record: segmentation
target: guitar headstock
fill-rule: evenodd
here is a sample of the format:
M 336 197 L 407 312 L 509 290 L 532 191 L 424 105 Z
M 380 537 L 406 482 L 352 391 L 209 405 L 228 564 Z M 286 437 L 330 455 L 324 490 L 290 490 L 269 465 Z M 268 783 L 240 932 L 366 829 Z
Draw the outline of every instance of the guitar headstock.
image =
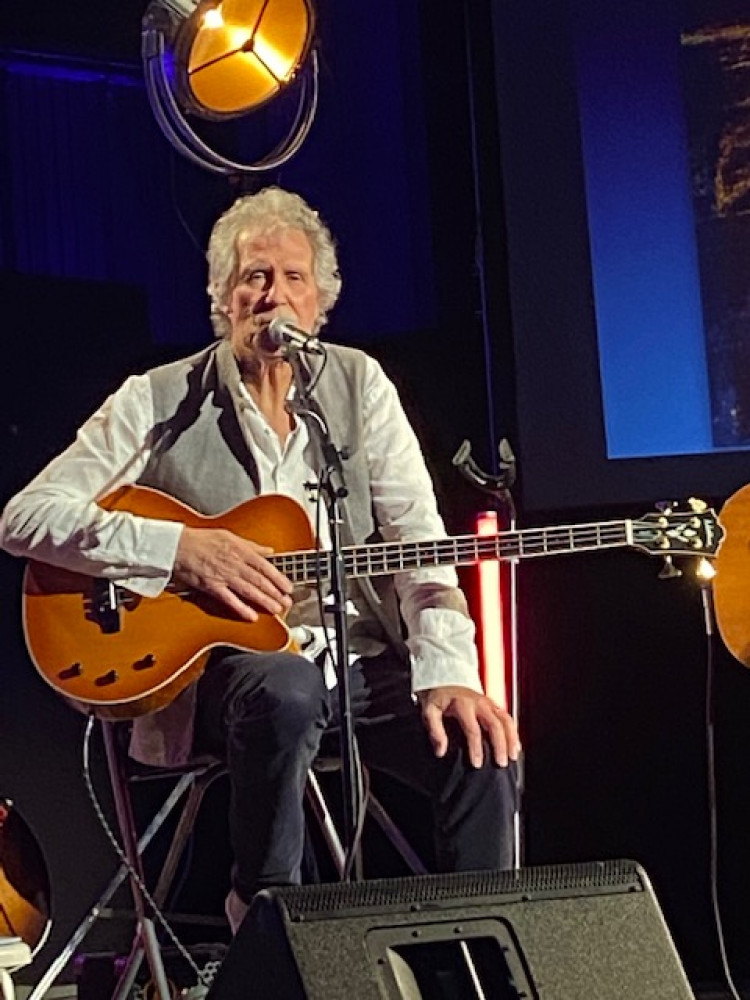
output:
M 718 520 L 717 514 L 702 501 L 690 498 L 689 509 L 680 511 L 671 504 L 659 505 L 661 509 L 632 522 L 633 537 L 632 545 L 652 555 L 671 556 L 712 556 L 716 554 L 724 532 Z

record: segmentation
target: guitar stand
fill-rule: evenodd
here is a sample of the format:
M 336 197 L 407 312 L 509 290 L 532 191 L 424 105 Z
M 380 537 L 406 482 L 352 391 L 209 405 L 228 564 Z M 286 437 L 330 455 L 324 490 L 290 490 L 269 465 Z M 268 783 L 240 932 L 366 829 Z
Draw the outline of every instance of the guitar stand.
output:
M 471 443 L 464 439 L 453 457 L 452 462 L 461 475 L 481 491 L 493 497 L 495 509 L 505 511 L 508 528 L 513 532 L 516 527 L 516 507 L 511 491 L 517 477 L 517 463 L 509 441 L 503 437 L 498 447 L 499 473 L 495 475 L 485 472 L 475 461 L 471 455 Z M 518 653 L 517 562 L 513 559 L 510 563 L 510 658 L 511 678 L 509 703 L 508 707 L 518 726 L 521 712 Z M 517 870 L 522 866 L 524 853 L 522 807 L 520 804 L 514 820 L 514 866 Z M 519 803 L 523 802 L 523 773 L 521 756 L 518 763 Z

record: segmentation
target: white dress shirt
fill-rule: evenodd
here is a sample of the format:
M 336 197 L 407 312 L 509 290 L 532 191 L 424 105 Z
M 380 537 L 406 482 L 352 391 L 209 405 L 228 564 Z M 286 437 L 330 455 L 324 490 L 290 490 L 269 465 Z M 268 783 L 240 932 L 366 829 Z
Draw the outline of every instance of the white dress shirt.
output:
M 147 375 L 132 376 L 83 424 L 74 442 L 9 502 L 0 519 L 0 544 L 8 553 L 111 579 L 144 597 L 158 596 L 170 579 L 182 525 L 99 508 L 96 501 L 119 487 L 136 482 L 149 460 L 149 435 L 154 423 L 150 381 Z M 446 537 L 420 446 L 400 404 L 395 388 L 374 359 L 368 358 L 364 398 L 364 436 L 375 513 L 385 541 L 411 541 Z M 429 590 L 436 585 L 457 587 L 456 572 L 448 566 L 398 572 L 395 580 L 412 660 L 414 692 L 451 683 L 481 691 L 473 622 L 458 611 L 429 607 Z M 299 420 L 283 445 L 241 383 L 241 426 L 258 467 L 261 491 L 287 494 L 303 504 L 315 525 L 315 500 L 304 484 L 314 480 L 306 423 Z M 326 544 L 325 517 L 321 517 L 321 544 Z

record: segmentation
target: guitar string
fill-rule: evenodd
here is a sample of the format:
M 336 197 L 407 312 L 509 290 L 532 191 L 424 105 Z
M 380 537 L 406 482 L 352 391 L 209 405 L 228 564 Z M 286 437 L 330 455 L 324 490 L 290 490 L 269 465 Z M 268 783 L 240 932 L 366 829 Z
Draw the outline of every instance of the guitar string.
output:
M 417 540 L 413 542 L 392 542 L 344 548 L 346 572 L 355 576 L 380 575 L 428 566 L 449 564 L 466 565 L 483 558 L 518 558 L 588 551 L 632 545 L 650 547 L 664 554 L 674 551 L 662 525 L 645 522 L 617 521 L 530 529 L 494 536 L 467 535 L 435 540 Z M 295 583 L 317 584 L 330 577 L 330 555 L 328 551 L 303 550 L 270 556 L 271 561 Z M 684 546 L 692 554 L 701 550 L 702 541 L 697 532 L 691 537 L 686 537 Z M 170 592 L 186 597 L 189 592 L 170 588 Z M 632 529 L 640 525 L 640 534 L 636 535 Z M 644 528 L 651 536 L 645 537 Z
M 400 567 L 403 562 L 407 568 L 417 568 L 412 561 L 419 560 L 426 564 L 436 561 L 447 562 L 454 556 L 467 559 L 483 554 L 517 556 L 538 552 L 555 551 L 561 547 L 570 548 L 571 533 L 560 529 L 555 536 L 546 535 L 535 541 L 531 535 L 523 537 L 518 545 L 499 536 L 493 537 L 470 536 L 429 541 L 385 543 L 345 549 L 347 565 L 354 567 L 381 564 L 388 569 Z M 329 562 L 329 553 L 310 550 L 272 556 L 270 561 L 291 574 L 301 572 L 307 574 Z M 609 547 L 628 544 L 627 532 L 620 531 L 605 533 L 599 531 L 588 533 L 575 531 L 576 546 Z
M 482 557 L 508 558 L 592 550 L 638 544 L 667 552 L 674 548 L 660 526 L 649 526 L 650 538 L 640 535 L 634 541 L 629 522 L 601 525 L 580 525 L 550 529 L 529 529 L 512 536 L 471 536 L 406 543 L 385 543 L 345 549 L 346 570 L 356 575 L 374 575 L 431 565 L 471 563 Z M 271 556 L 272 561 L 295 582 L 314 582 L 321 575 L 326 576 L 330 554 L 311 550 Z M 685 540 L 684 546 L 691 554 L 701 549 L 702 541 L 697 533 Z

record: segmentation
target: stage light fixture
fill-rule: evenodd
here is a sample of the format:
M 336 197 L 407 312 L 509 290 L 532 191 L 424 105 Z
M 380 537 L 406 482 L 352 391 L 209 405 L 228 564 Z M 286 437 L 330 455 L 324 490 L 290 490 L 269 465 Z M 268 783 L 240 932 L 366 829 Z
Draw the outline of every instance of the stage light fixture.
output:
M 310 0 L 151 0 L 142 21 L 142 55 L 149 102 L 159 126 L 175 148 L 198 165 L 220 174 L 256 172 L 272 169 L 287 161 L 299 148 L 310 129 L 316 111 L 318 88 L 318 64 L 313 42 L 315 19 Z M 270 153 L 253 163 L 241 163 L 227 158 L 206 143 L 186 120 L 189 115 L 218 122 L 250 114 L 274 99 L 295 82 L 299 90 L 296 113 L 286 135 Z

